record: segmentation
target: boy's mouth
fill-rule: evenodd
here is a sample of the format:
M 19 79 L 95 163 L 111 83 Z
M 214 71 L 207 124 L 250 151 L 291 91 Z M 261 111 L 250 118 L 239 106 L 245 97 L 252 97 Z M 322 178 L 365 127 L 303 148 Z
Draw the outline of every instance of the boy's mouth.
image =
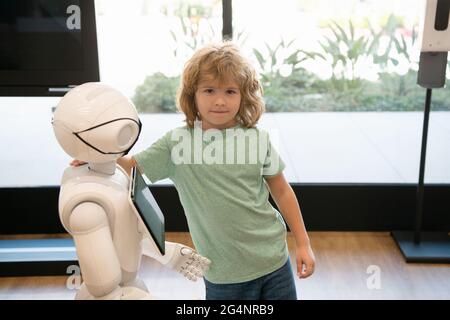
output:
M 227 113 L 229 112 L 225 110 L 212 110 L 209 112 L 214 113 L 220 114 Z

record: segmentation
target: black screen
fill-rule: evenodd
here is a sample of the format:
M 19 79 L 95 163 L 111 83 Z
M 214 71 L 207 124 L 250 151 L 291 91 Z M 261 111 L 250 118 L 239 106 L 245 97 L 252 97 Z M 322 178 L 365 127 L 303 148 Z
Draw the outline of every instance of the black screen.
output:
M 83 68 L 81 25 L 81 16 L 80 2 L 76 0 L 2 0 L 0 4 L 0 37 L 1 41 L 0 52 L 0 69 L 7 70 L 56 70 L 60 69 L 71 70 L 79 70 Z
M 0 0 L 0 96 L 29 96 L 64 95 L 67 91 L 62 91 L 58 88 L 69 88 L 87 82 L 94 82 L 99 81 L 99 73 L 94 0 Z
M 165 222 L 163 213 L 161 211 L 148 186 L 136 166 L 133 170 L 133 181 L 132 200 L 147 229 L 163 255 L 165 252 Z

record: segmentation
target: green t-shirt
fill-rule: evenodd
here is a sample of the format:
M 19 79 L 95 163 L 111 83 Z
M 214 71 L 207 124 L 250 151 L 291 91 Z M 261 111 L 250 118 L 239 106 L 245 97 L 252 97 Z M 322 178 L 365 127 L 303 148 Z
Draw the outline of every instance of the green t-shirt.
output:
M 253 280 L 278 269 L 287 261 L 286 226 L 281 215 L 269 202 L 269 190 L 263 177 L 277 175 L 284 169 L 285 165 L 272 145 L 267 132 L 256 128 L 247 129 L 239 125 L 232 128 L 220 130 L 212 129 L 205 131 L 198 127 L 194 129 L 186 127 L 182 127 L 171 130 L 147 149 L 134 156 L 140 169 L 153 183 L 162 179 L 169 178 L 173 181 L 184 209 L 193 242 L 197 251 L 212 261 L 210 268 L 205 275 L 207 280 L 214 283 L 235 283 Z

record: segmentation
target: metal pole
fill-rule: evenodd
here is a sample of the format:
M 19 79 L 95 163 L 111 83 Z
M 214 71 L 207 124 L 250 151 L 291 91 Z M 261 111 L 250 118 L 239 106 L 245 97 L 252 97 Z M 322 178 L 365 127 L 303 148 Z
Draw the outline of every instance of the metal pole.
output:
M 233 36 L 232 33 L 232 0 L 222 0 L 222 5 L 223 13 L 222 11 L 223 21 L 223 25 L 222 36 L 223 40 L 231 40 Z
M 417 189 L 416 202 L 416 222 L 415 226 L 414 243 L 419 244 L 421 240 L 421 232 L 423 216 L 423 208 L 424 186 L 424 179 L 426 156 L 427 138 L 429 118 L 430 109 L 431 101 L 432 89 L 427 88 L 426 95 L 425 107 L 423 125 L 422 137 L 421 154 L 420 163 L 419 180 Z

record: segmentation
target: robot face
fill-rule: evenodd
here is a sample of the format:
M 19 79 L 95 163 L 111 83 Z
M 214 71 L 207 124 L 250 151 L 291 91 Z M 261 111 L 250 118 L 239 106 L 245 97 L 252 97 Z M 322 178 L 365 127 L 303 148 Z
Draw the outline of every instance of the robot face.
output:
M 141 131 L 142 125 L 140 120 L 137 121 L 131 118 L 120 118 L 111 120 L 92 127 L 78 132 L 71 132 L 84 143 L 96 151 L 104 155 L 109 154 L 113 154 L 127 155 L 129 151 L 134 146 L 138 139 Z M 97 147 L 93 145 L 84 139 L 81 134 L 93 130 L 98 132 L 92 132 L 92 134 L 97 136 L 97 139 L 100 144 L 102 142 L 100 137 L 104 136 L 104 130 L 95 130 L 99 128 L 113 123 L 114 122 L 125 122 L 119 125 L 119 130 L 113 130 L 106 128 L 106 132 L 117 132 L 116 147 L 125 149 L 124 150 L 114 151 L 107 151 L 101 150 L 102 146 Z M 138 131 L 137 135 L 132 131 L 136 131 L 129 122 L 130 121 L 134 122 L 138 127 Z M 110 143 L 106 143 L 110 146 L 111 148 Z M 135 135 L 134 141 L 132 140 Z M 106 148 L 109 146 L 105 146 Z M 129 120 L 126 122 L 124 121 Z
M 95 163 L 102 163 L 112 161 L 128 153 L 136 142 L 140 134 L 142 125 L 137 115 L 136 109 L 130 100 L 117 90 L 102 83 L 86 83 L 71 90 L 62 98 L 55 112 L 52 123 L 57 140 L 64 150 L 72 157 L 79 160 Z
M 141 121 L 130 118 L 118 118 L 102 123 L 81 131 L 76 132 L 72 130 L 63 122 L 56 120 L 52 121 L 58 140 L 68 154 L 80 160 L 86 161 L 88 155 L 89 161 L 96 162 L 110 161 L 122 156 L 127 155 L 137 141 L 141 131 L 142 125 Z M 80 142 L 85 145 L 80 147 Z M 61 140 L 67 143 L 61 143 Z M 66 141 L 72 141 L 69 143 Z

